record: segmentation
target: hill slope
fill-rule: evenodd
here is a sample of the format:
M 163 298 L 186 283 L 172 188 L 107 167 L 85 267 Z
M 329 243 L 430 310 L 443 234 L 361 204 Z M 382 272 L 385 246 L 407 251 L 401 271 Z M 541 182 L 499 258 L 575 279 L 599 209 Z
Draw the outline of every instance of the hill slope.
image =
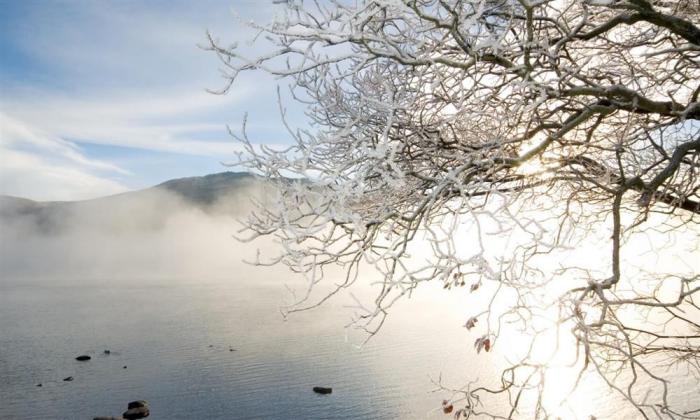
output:
M 264 182 L 260 177 L 247 173 L 224 172 L 200 177 L 190 177 L 171 180 L 150 188 L 89 200 L 69 202 L 38 202 L 18 197 L 0 196 L 0 221 L 5 227 L 12 226 L 38 229 L 44 232 L 52 232 L 64 230 L 67 226 L 94 227 L 105 229 L 146 228 L 157 228 L 167 222 L 168 217 L 176 213 L 201 211 L 206 213 L 224 215 L 239 215 L 248 208 L 251 196 L 258 196 L 262 193 Z

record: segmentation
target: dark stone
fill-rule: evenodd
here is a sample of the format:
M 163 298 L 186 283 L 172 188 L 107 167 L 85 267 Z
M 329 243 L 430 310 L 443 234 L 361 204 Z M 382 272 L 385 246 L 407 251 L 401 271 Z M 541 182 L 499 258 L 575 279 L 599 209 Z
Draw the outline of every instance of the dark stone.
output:
M 144 418 L 149 416 L 149 409 L 146 407 L 140 407 L 136 408 L 132 408 L 123 413 L 123 417 L 128 420 L 139 419 Z
M 104 353 L 106 355 L 110 355 L 111 353 L 111 351 L 109 350 L 104 350 L 103 354 Z
M 316 393 L 321 394 L 331 394 L 332 392 L 332 388 L 328 387 L 324 387 L 316 386 L 318 387 L 313 387 L 313 391 Z
M 127 369 L 127 368 L 126 364 L 124 367 L 123 365 L 123 369 Z
M 74 380 L 75 379 L 71 376 L 64 378 L 63 381 L 69 382 Z
M 148 407 L 148 402 L 143 400 L 136 400 L 138 401 L 133 401 L 129 403 L 128 404 L 128 409 L 137 408 Z
M 81 355 L 75 358 L 78 361 L 87 361 L 91 360 L 91 357 L 87 355 Z
M 35 386 L 40 387 L 44 386 L 41 384 L 43 383 L 39 383 Z

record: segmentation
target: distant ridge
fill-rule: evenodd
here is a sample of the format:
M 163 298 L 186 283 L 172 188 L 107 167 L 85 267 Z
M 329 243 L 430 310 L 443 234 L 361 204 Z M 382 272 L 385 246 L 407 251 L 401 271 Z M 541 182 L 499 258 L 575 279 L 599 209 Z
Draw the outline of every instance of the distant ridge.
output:
M 209 205 L 213 203 L 222 196 L 226 196 L 233 192 L 232 188 L 240 187 L 241 183 L 253 183 L 261 177 L 245 172 L 224 172 L 203 176 L 188 177 L 170 180 L 151 188 L 158 189 L 164 189 L 178 194 L 185 199 L 193 203 Z
M 144 189 L 129 191 L 113 195 L 84 200 L 66 201 L 38 201 L 16 196 L 0 195 L 0 211 L 7 206 L 20 208 L 29 207 L 46 206 L 95 201 L 127 196 L 134 194 L 142 194 L 154 190 L 165 190 L 176 193 L 183 197 L 195 203 L 199 202 L 209 204 L 215 201 L 219 194 L 226 194 L 233 187 L 237 186 L 242 182 L 250 182 L 259 181 L 262 177 L 246 172 L 239 172 L 228 171 L 206 175 L 178 178 L 172 179 Z
M 213 214 L 238 214 L 249 208 L 250 198 L 263 193 L 264 178 L 246 172 L 223 172 L 202 176 L 188 177 L 170 180 L 149 188 L 81 201 L 53 201 L 41 202 L 17 197 L 0 195 L 0 222 L 12 224 L 20 223 L 34 225 L 42 231 L 49 232 L 60 230 L 65 226 L 67 221 L 76 224 L 109 228 L 132 224 L 130 219 L 143 221 L 145 225 L 136 223 L 136 228 L 159 226 L 171 215 L 186 208 L 199 210 Z

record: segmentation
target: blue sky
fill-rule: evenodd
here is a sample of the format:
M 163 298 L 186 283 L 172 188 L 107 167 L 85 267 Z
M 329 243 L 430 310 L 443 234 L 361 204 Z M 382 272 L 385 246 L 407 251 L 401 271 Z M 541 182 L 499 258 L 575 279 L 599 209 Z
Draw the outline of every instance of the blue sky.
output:
M 276 11 L 272 2 L 232 0 L 103 0 L 0 0 L 0 193 L 42 200 L 70 200 L 90 198 L 150 186 L 171 178 L 199 175 L 227 170 L 221 163 L 235 160 L 234 152 L 240 148 L 227 134 L 226 125 L 239 128 L 245 112 L 249 112 L 249 135 L 256 143 L 285 144 L 289 138 L 282 126 L 276 101 L 276 85 L 285 83 L 260 74 L 243 75 L 228 96 L 216 96 L 205 91 L 223 86 L 219 63 L 214 55 L 199 48 L 197 44 L 204 44 L 207 29 L 225 43 L 250 40 L 253 34 L 243 22 L 253 20 L 259 23 L 270 22 Z M 301 110 L 294 110 L 293 124 L 299 123 Z M 254 55 L 257 44 L 247 47 Z

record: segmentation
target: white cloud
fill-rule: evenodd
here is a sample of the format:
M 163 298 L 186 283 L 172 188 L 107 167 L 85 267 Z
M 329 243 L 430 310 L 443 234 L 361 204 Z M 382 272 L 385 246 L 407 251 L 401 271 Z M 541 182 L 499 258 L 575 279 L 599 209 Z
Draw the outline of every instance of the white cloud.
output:
M 129 174 L 128 171 L 110 163 L 98 160 L 92 160 L 85 157 L 74 143 L 62 139 L 28 126 L 13 118 L 0 112 L 0 147 L 3 151 L 15 148 L 22 149 L 27 153 L 36 153 L 40 155 L 51 155 L 54 160 L 60 160 L 80 166 L 96 169 L 112 171 L 122 174 Z
M 69 165 L 58 165 L 50 162 L 38 156 L 12 150 L 0 150 L 2 157 L 2 166 L 0 170 L 0 193 L 42 201 L 67 200 L 80 200 L 119 193 L 129 190 L 117 181 L 95 175 Z
M 129 172 L 111 163 L 87 158 L 74 143 L 50 135 L 30 127 L 15 119 L 0 113 L 0 194 L 24 197 L 42 201 L 51 200 L 74 200 L 91 198 L 127 191 L 125 186 L 109 177 L 116 174 L 125 175 Z
M 17 82 L 4 87 L 0 111 L 54 136 L 75 141 L 213 157 L 218 160 L 230 158 L 238 146 L 226 133 L 225 124 L 238 122 L 245 111 L 252 111 L 253 117 L 279 123 L 273 78 L 259 75 L 245 74 L 228 95 L 212 95 L 205 88 L 218 89 L 225 83 L 217 70 L 221 65 L 213 53 L 201 50 L 197 45 L 205 43 L 206 29 L 225 39 L 248 39 L 255 33 L 234 18 L 229 0 L 216 0 L 196 3 L 174 1 L 167 7 L 146 3 L 139 4 L 78 2 L 59 7 L 33 7 L 27 18 L 14 22 L 11 31 L 18 47 L 38 63 L 37 70 L 42 70 L 51 82 L 47 86 Z M 240 3 L 234 6 L 249 9 L 243 14 L 263 20 L 271 15 L 272 4 Z
M 224 122 L 210 122 L 211 115 L 226 109 L 248 93 L 242 89 L 235 94 L 226 96 L 212 95 L 203 91 L 185 92 L 171 92 L 160 95 L 123 95 L 111 96 L 105 95 L 100 98 L 84 97 L 67 97 L 44 93 L 41 101 L 35 101 L 36 95 L 28 93 L 14 96 L 12 109 L 3 110 L 17 120 L 25 121 L 34 128 L 61 138 L 94 143 L 196 155 L 223 157 L 231 155 L 236 146 L 233 140 L 226 134 Z

